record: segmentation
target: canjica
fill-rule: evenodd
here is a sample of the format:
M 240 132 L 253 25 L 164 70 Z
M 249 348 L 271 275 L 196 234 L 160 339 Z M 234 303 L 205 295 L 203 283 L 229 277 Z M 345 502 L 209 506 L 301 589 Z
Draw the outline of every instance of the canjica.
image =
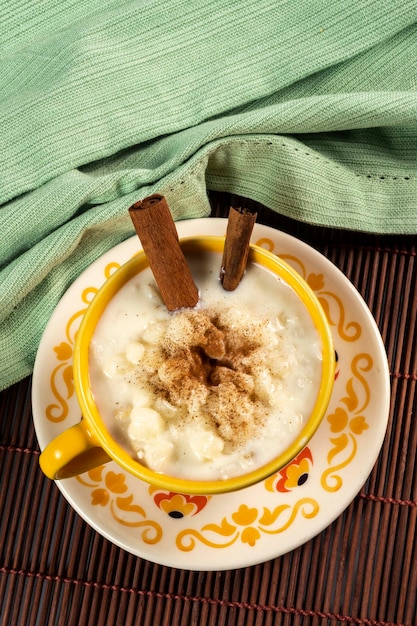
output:
M 100 415 L 114 438 L 129 450 L 132 456 L 154 471 L 192 480 L 221 480 L 245 473 L 265 464 L 283 451 L 300 432 L 314 407 L 322 373 L 322 348 L 320 338 L 306 308 L 292 288 L 269 270 L 255 263 L 248 266 L 244 279 L 233 292 L 223 290 L 218 277 L 220 254 L 209 251 L 186 257 L 201 298 L 195 308 L 168 312 L 161 299 L 151 271 L 148 267 L 129 280 L 110 301 L 98 323 L 90 344 L 89 361 L 91 387 Z

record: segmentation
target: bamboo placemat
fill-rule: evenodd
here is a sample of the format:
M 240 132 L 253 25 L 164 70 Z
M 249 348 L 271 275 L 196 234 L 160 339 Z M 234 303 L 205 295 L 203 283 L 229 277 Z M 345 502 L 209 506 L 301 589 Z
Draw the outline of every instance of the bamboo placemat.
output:
M 38 466 L 39 451 L 32 422 L 29 378 L 0 393 L 0 626 L 147 625 L 253 626 L 363 624 L 369 626 L 414 626 L 417 621 L 417 553 L 416 530 L 417 502 L 417 369 L 416 346 L 417 278 L 415 237 L 385 237 L 315 227 L 285 219 L 256 204 L 227 194 L 211 193 L 213 216 L 226 216 L 230 205 L 244 205 L 258 210 L 258 221 L 278 228 L 312 245 L 344 272 L 365 299 L 379 326 L 387 351 L 391 383 L 391 407 L 386 439 L 373 471 L 357 497 L 331 525 L 312 540 L 288 554 L 256 566 L 217 572 L 192 572 L 154 564 L 121 550 L 90 528 L 67 503 L 55 485 L 43 477 Z

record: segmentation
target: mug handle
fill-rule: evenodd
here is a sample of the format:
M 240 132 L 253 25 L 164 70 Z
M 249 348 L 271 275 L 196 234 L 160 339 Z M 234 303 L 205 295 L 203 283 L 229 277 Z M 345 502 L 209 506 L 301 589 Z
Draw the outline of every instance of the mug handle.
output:
M 58 480 L 73 477 L 97 467 L 112 460 L 90 433 L 83 419 L 80 422 L 72 426 L 61 433 L 50 442 L 41 453 L 39 460 L 41 469 L 46 476 L 53 480 Z

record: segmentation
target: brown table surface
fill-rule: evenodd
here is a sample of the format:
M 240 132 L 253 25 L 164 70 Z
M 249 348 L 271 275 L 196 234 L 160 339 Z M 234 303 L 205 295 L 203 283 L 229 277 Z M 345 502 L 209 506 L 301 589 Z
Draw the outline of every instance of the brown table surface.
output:
M 226 216 L 230 205 L 258 208 L 258 222 L 276 227 L 303 240 L 326 256 L 348 277 L 366 301 L 377 322 L 388 353 L 391 387 L 391 406 L 387 433 L 378 460 L 366 483 L 344 512 L 316 537 L 291 552 L 264 563 L 240 569 L 207 572 L 181 570 L 148 562 L 115 546 L 87 525 L 66 501 L 54 483 L 44 478 L 38 467 L 39 450 L 32 421 L 30 378 L 0 393 L 0 622 L 1 626 L 110 624 L 167 626 L 172 624 L 266 626 L 281 624 L 351 624 L 412 626 L 417 623 L 417 546 L 416 539 L 417 497 L 417 401 L 416 330 L 417 296 L 416 238 L 407 236 L 379 236 L 311 226 L 284 218 L 257 204 L 223 193 L 211 193 L 212 216 Z

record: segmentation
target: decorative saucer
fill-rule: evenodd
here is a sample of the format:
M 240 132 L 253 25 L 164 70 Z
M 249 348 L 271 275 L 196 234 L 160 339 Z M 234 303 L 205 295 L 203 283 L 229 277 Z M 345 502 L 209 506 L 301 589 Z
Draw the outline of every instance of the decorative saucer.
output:
M 127 473 L 112 462 L 80 476 L 56 482 L 68 502 L 89 525 L 112 542 L 131 553 L 159 564 L 191 570 L 220 570 L 244 567 L 266 561 L 293 550 L 325 529 L 350 503 L 362 487 L 373 467 L 383 442 L 389 414 L 389 373 L 384 346 L 375 322 L 366 304 L 350 282 L 329 260 L 309 246 L 293 237 L 267 226 L 255 224 L 251 241 L 277 254 L 298 270 L 318 296 L 332 327 L 338 362 L 334 390 L 326 416 L 310 443 L 288 466 L 262 483 L 234 493 L 211 496 L 192 496 L 164 491 L 150 486 Z M 60 301 L 48 324 L 40 344 L 34 368 L 32 397 L 34 424 L 41 449 L 60 432 L 81 419 L 80 410 L 74 392 L 72 373 L 72 357 L 75 334 L 85 310 L 97 290 L 110 274 L 140 249 L 139 238 L 134 236 L 114 248 L 94 262 L 73 284 Z M 204 218 L 183 221 L 176 224 L 179 237 L 195 235 L 225 235 L 227 220 L 222 218 Z

